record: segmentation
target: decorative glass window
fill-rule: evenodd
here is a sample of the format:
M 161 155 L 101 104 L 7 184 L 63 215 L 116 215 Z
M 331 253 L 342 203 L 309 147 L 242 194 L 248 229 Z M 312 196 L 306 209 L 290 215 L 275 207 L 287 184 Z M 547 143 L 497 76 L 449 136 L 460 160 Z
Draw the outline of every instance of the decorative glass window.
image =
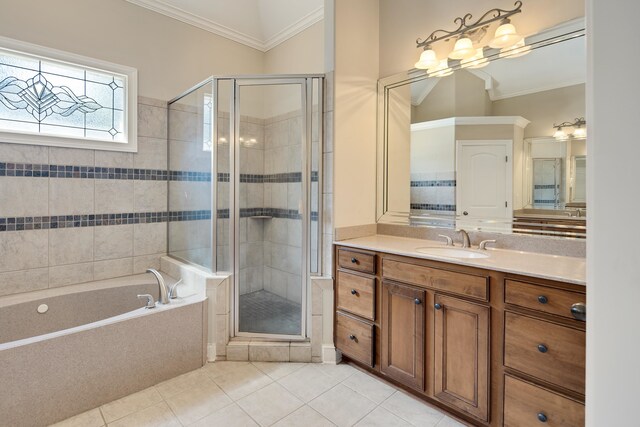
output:
M 204 94 L 203 117 L 203 151 L 212 151 L 212 124 L 213 102 L 213 98 L 211 94 Z
M 137 73 L 135 69 L 28 44 L 0 37 L 0 142 L 7 142 L 121 151 L 136 151 L 137 103 L 136 83 Z

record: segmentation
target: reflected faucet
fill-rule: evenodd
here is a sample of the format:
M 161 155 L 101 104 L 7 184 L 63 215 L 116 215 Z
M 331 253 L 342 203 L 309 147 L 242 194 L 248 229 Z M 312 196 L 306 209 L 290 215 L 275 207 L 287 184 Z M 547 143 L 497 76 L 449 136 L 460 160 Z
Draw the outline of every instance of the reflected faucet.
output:
M 462 247 L 465 248 L 469 248 L 471 247 L 470 243 L 470 239 L 468 234 L 464 229 L 460 229 L 456 231 L 462 234 Z
M 157 270 L 153 269 L 147 269 L 146 272 L 154 275 L 157 280 L 159 287 L 160 292 L 159 303 L 164 304 L 169 304 L 169 299 L 167 290 L 167 286 L 161 274 Z

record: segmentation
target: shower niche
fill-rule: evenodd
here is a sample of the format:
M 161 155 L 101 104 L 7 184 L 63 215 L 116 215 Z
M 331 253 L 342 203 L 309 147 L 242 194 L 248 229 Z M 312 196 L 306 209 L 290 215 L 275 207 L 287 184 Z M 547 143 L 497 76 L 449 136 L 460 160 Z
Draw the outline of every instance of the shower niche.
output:
M 303 339 L 307 337 L 307 312 L 311 276 L 321 274 L 321 218 L 323 77 L 319 75 L 210 78 L 169 103 L 169 194 L 168 251 L 171 256 L 216 272 L 232 273 L 233 281 L 231 336 L 250 336 L 270 338 Z

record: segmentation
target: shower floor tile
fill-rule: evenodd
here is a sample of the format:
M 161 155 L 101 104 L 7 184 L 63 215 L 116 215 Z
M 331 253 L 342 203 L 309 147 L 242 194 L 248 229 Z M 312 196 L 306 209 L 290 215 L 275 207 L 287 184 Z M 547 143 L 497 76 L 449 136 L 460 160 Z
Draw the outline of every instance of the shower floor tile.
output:
M 301 305 L 264 290 L 261 290 L 240 296 L 239 307 L 239 328 L 240 332 L 245 332 L 288 335 L 301 335 Z

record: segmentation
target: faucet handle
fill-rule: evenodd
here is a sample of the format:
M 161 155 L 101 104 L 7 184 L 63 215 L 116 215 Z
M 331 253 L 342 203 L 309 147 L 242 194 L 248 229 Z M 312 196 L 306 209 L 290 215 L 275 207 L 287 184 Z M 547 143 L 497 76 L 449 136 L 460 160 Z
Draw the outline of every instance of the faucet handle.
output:
M 148 309 L 152 309 L 156 307 L 156 303 L 153 296 L 149 294 L 141 294 L 136 296 L 138 297 L 136 298 L 141 299 L 146 298 L 147 300 L 145 308 Z
M 454 246 L 453 239 L 450 237 L 446 235 L 439 234 L 438 237 L 440 237 L 446 239 L 446 246 Z
M 483 250 L 487 250 L 486 245 L 490 243 L 496 243 L 496 240 L 490 239 L 492 240 L 485 240 L 481 241 L 479 245 L 479 249 Z

